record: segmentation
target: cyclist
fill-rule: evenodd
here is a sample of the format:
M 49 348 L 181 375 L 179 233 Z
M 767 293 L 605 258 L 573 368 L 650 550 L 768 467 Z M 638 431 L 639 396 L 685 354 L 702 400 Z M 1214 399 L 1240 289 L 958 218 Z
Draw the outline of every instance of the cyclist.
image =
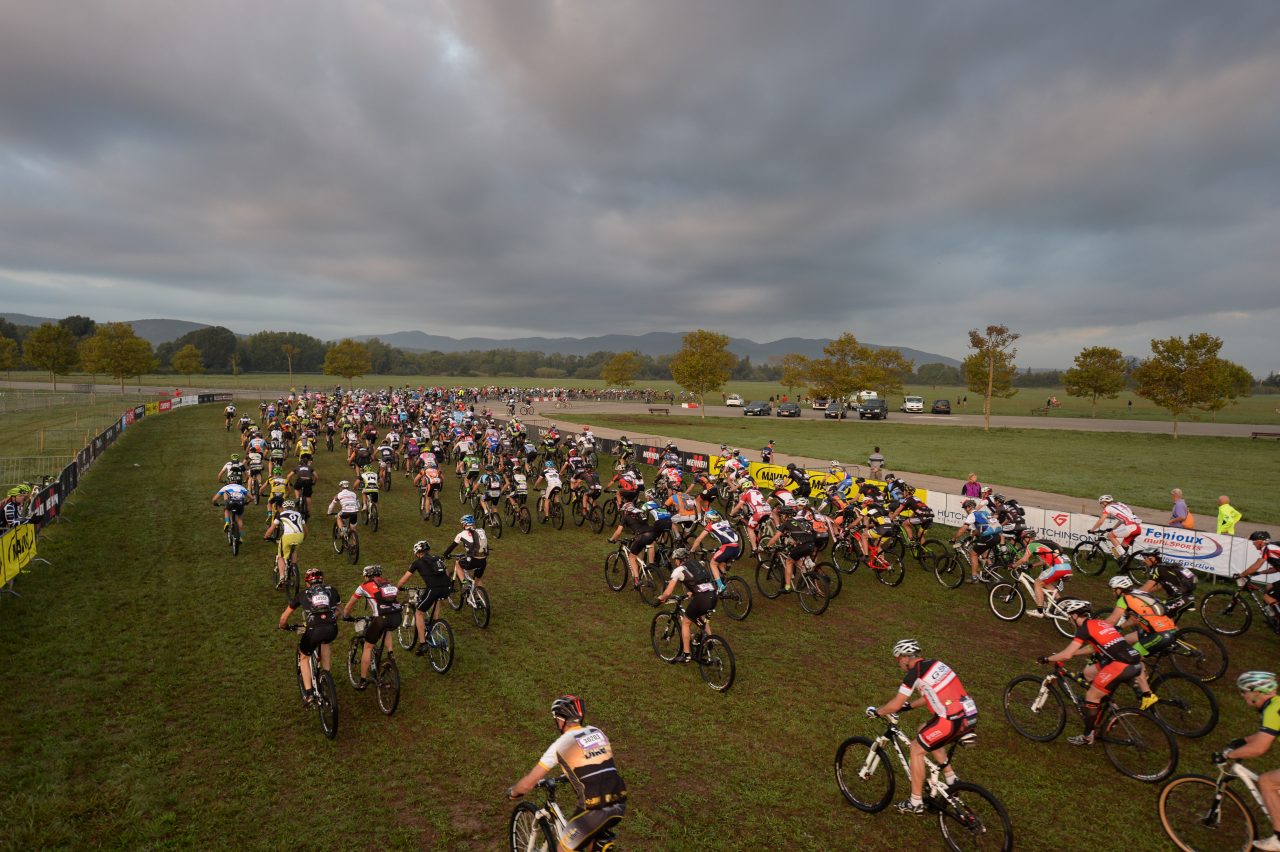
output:
M 1256 574 L 1262 574 L 1265 578 L 1264 582 L 1269 584 L 1264 591 L 1264 599 L 1274 617 L 1280 618 L 1280 608 L 1277 604 L 1277 598 L 1280 594 L 1280 545 L 1271 541 L 1269 532 L 1259 530 L 1250 534 L 1249 539 L 1259 553 L 1259 558 L 1239 575 L 1237 581 L 1241 589 L 1248 585 L 1248 578 Z
M 811 486 L 807 472 L 803 469 L 798 467 L 794 462 L 787 465 L 788 478 L 794 484 L 794 488 L 791 489 L 797 497 L 803 497 L 808 498 L 811 494 Z
M 372 465 L 366 465 L 360 473 L 359 486 L 361 497 L 361 509 L 367 511 L 371 505 L 378 503 L 379 488 L 378 475 L 374 470 Z
M 481 510 L 486 515 L 491 512 L 497 513 L 505 484 L 503 475 L 495 471 L 493 464 L 486 464 L 483 473 L 478 482 L 480 496 Z
M 277 581 L 276 588 L 280 588 L 285 582 L 287 569 L 287 559 L 294 554 L 305 538 L 305 521 L 296 508 L 294 500 L 284 500 L 280 511 L 274 517 L 264 536 L 264 540 L 269 540 L 276 531 L 280 532 L 276 558 L 277 572 Z
M 260 495 L 268 495 L 268 511 L 269 517 L 274 517 L 280 510 L 284 502 L 288 481 L 281 468 L 277 466 L 272 468 L 272 476 L 265 481 L 259 491 Z
M 1152 652 L 1161 650 L 1173 644 L 1178 625 L 1166 613 L 1161 603 L 1151 595 L 1135 590 L 1132 578 L 1122 574 L 1110 579 L 1109 586 L 1116 595 L 1115 608 L 1105 620 L 1122 631 L 1134 626 L 1138 629 L 1125 635 L 1125 640 L 1135 647 L 1141 657 L 1146 657 Z M 1157 698 L 1149 689 L 1145 669 L 1136 679 L 1143 696 L 1140 709 L 1146 709 L 1156 703 Z
M 1150 547 L 1137 552 L 1136 556 L 1147 571 L 1151 572 L 1151 578 L 1141 587 L 1140 591 L 1149 593 L 1158 588 L 1162 589 L 1166 596 L 1164 603 L 1166 613 L 1175 614 L 1184 609 L 1195 609 L 1195 603 L 1193 594 L 1197 584 L 1197 577 L 1193 570 L 1184 565 L 1161 560 L 1161 553 L 1158 548 Z
M 926 531 L 932 526 L 934 519 L 934 510 L 912 492 L 908 492 L 903 498 L 899 504 L 891 513 L 891 519 L 895 520 L 900 516 L 904 516 L 903 529 L 906 536 L 918 545 L 923 544 L 926 537 Z
M 256 493 L 261 489 L 264 466 L 264 455 L 252 447 L 252 441 L 245 454 L 245 461 L 248 472 L 248 479 L 246 485 L 252 495 Z
M 1084 676 L 1091 682 L 1086 694 L 1083 714 L 1085 733 L 1068 738 L 1071 744 L 1081 746 L 1093 745 L 1095 730 L 1103 701 L 1118 685 L 1136 679 L 1142 672 L 1141 659 L 1138 653 L 1113 626 L 1104 620 L 1092 618 L 1092 604 L 1081 599 L 1067 598 L 1058 605 L 1067 614 L 1077 632 L 1068 646 L 1058 653 L 1037 659 L 1042 663 L 1064 662 L 1079 654 L 1092 653 L 1099 657 L 1099 665 L 1091 664 L 1084 669 Z
M 618 440 L 616 450 L 617 457 L 620 461 L 629 462 L 634 458 L 634 445 L 629 440 L 627 436 L 623 435 Z
M 608 484 L 612 486 L 615 482 L 618 486 L 615 501 L 616 507 L 620 510 L 625 506 L 636 501 L 640 492 L 639 482 L 634 465 L 620 460 L 615 467 L 615 474 Z
M 336 589 L 324 583 L 324 575 L 319 568 L 311 568 L 306 571 L 304 588 L 292 599 L 281 614 L 278 625 L 281 630 L 285 629 L 289 618 L 297 609 L 303 609 L 306 628 L 298 643 L 298 663 L 308 706 L 312 705 L 312 674 L 306 658 L 319 646 L 321 666 L 326 671 L 331 671 L 331 643 L 336 639 L 338 632 L 335 609 L 341 598 Z
M 1018 537 L 1025 549 L 1021 556 L 1014 562 L 1012 567 L 1022 566 L 1035 559 L 1041 569 L 1033 584 L 1035 607 L 1027 612 L 1028 617 L 1044 618 L 1043 606 L 1046 587 L 1060 583 L 1072 577 L 1073 567 L 1068 557 L 1052 542 L 1035 539 L 1035 531 L 1027 526 L 1018 532 Z
M 974 583 L 979 582 L 979 568 L 978 563 L 979 555 L 994 549 L 999 544 L 1002 530 L 985 508 L 980 508 L 978 502 L 970 498 L 963 501 L 961 505 L 967 513 L 960 528 L 952 539 L 953 543 L 970 534 L 975 538 L 969 553 L 971 576 L 967 582 Z
M 767 546 L 771 547 L 776 544 L 780 537 L 786 536 L 789 546 L 784 555 L 784 584 L 783 593 L 790 593 L 792 589 L 792 579 L 797 561 L 811 555 L 816 552 L 815 537 L 812 526 L 808 521 L 797 516 L 797 508 L 792 505 L 783 505 L 777 509 L 782 522 Z
M 681 539 L 687 537 L 693 526 L 697 523 L 699 515 L 696 500 L 685 492 L 676 490 L 671 492 L 663 503 L 664 507 L 670 512 L 673 528 L 678 528 Z
M 691 483 L 686 492 L 693 493 L 695 489 L 699 489 L 695 496 L 700 511 L 705 514 L 719 497 L 719 493 L 716 479 L 710 475 L 708 471 L 704 469 L 696 472 L 691 478 Z
M 876 497 L 864 496 L 862 500 L 862 505 L 859 511 L 861 524 L 865 529 L 864 535 L 859 537 L 859 545 L 864 557 L 870 559 L 870 545 L 876 544 L 882 539 L 892 535 L 895 530 L 889 511 Z
M 339 490 L 332 499 L 327 510 L 330 515 L 337 513 L 337 522 L 344 535 L 347 529 L 356 525 L 360 508 L 360 497 L 351 489 L 349 480 L 343 480 L 338 483 Z
M 550 706 L 553 722 L 560 734 L 530 771 L 508 790 L 508 798 L 516 799 L 528 793 L 558 765 L 572 786 L 578 799 L 578 809 L 567 821 L 559 839 L 559 850 L 585 850 L 592 846 L 596 838 L 617 824 L 624 816 L 627 788 L 615 765 L 609 739 L 600 729 L 585 724 L 585 702 L 575 695 L 561 695 Z
M 245 475 L 245 468 L 239 453 L 232 453 L 227 461 L 221 468 L 217 478 L 219 483 L 236 483 L 243 484 Z
M 231 522 L 235 522 L 241 535 L 243 535 L 243 511 L 249 497 L 249 492 L 242 484 L 233 482 L 222 486 L 213 496 L 212 501 L 213 505 L 218 505 L 220 497 L 223 501 L 222 505 L 224 517 L 224 532 L 230 529 Z
M 562 482 L 554 461 L 548 459 L 544 464 L 542 473 L 534 484 L 535 490 L 540 483 L 545 483 L 541 501 L 542 523 L 549 523 L 550 507 L 552 501 L 556 499 L 562 487 Z
M 513 512 L 518 512 L 520 508 L 527 503 L 529 486 L 528 477 L 519 467 L 513 467 L 507 478 L 507 485 L 506 498 L 510 505 Z
M 224 409 L 225 428 L 229 430 L 231 421 L 236 413 L 236 407 L 232 404 L 228 404 Z
M 290 475 L 293 485 L 295 499 L 302 508 L 304 516 L 310 517 L 311 499 L 316 480 L 314 467 L 308 455 L 293 470 Z
M 477 587 L 483 587 L 482 578 L 486 568 L 489 549 L 487 536 L 484 530 L 475 528 L 475 517 L 467 513 L 460 518 L 462 529 L 443 552 L 443 558 L 448 559 L 456 548 L 462 547 L 463 551 L 459 556 L 455 564 L 454 576 L 461 586 L 469 572 Z
M 1261 715 L 1260 729 L 1246 738 L 1236 739 L 1212 757 L 1215 763 L 1259 757 L 1267 753 L 1280 733 L 1280 697 L 1277 693 L 1277 677 L 1275 673 L 1264 671 L 1246 671 L 1237 678 L 1237 686 L 1243 700 Z M 1255 840 L 1253 849 L 1280 851 L 1280 768 L 1259 775 L 1257 785 L 1273 825 L 1273 834 L 1267 838 Z
M 349 618 L 352 609 L 361 598 L 365 601 L 372 616 L 364 634 L 365 642 L 361 662 L 361 678 L 357 689 L 364 690 L 369 684 L 368 676 L 373 651 L 379 641 L 384 642 L 384 648 L 388 657 L 392 655 L 392 632 L 401 624 L 402 608 L 397 601 L 398 587 L 387 582 L 382 576 L 381 565 L 366 565 L 362 572 L 364 580 L 356 589 L 344 607 L 343 616 Z
M 1105 521 L 1111 520 L 1112 525 L 1104 530 L 1106 537 L 1113 547 L 1113 553 L 1119 557 L 1131 546 L 1141 532 L 1141 521 L 1127 505 L 1117 501 L 1110 494 L 1104 494 L 1097 499 L 1102 508 L 1101 516 L 1090 528 L 1090 532 L 1097 531 Z
M 693 542 L 691 548 L 696 550 L 707 535 L 713 535 L 720 545 L 711 558 L 710 566 L 717 590 L 724 590 L 723 575 L 728 572 L 730 565 L 741 556 L 741 545 L 740 538 L 730 522 L 715 509 L 711 509 L 704 515 L 705 527 Z
M 416 606 L 414 615 L 419 643 L 416 653 L 419 657 L 427 652 L 427 626 L 439 619 L 440 602 L 449 596 L 452 586 L 452 582 L 445 562 L 440 558 L 430 553 L 430 544 L 425 540 L 420 540 L 413 546 L 414 560 L 396 585 L 404 587 L 416 572 L 426 584 L 425 594 L 421 595 Z
M 700 562 L 689 558 L 689 550 L 681 547 L 672 551 L 671 558 L 673 568 L 670 579 L 665 589 L 655 602 L 655 608 L 666 602 L 675 592 L 677 584 L 683 584 L 689 595 L 688 601 L 681 615 L 682 652 L 672 659 L 672 663 L 686 663 L 691 661 L 691 626 L 698 619 L 714 610 L 717 598 L 712 572 Z
M 639 588 L 640 553 L 648 547 L 656 538 L 656 533 L 649 525 L 643 510 L 633 503 L 627 503 L 620 513 L 618 526 L 608 540 L 611 544 L 616 543 L 624 528 L 633 538 L 627 549 L 627 558 L 633 581 L 633 587 Z
M 432 453 L 426 453 L 423 457 L 423 465 L 414 478 L 414 484 L 419 488 L 424 500 L 423 508 L 426 513 L 430 511 L 442 488 L 442 474 L 436 462 L 436 456 Z
M 909 799 L 897 803 L 896 808 L 901 813 L 920 815 L 924 813 L 923 790 L 925 775 L 925 753 L 929 752 L 942 768 L 947 784 L 954 784 L 959 780 L 946 754 L 945 746 L 961 738 L 973 735 L 978 713 L 977 706 L 954 671 L 940 660 L 921 658 L 919 643 L 913 639 L 904 639 L 894 645 L 892 654 L 904 677 L 896 695 L 881 707 L 866 707 L 866 715 L 871 718 L 902 712 L 907 709 L 928 706 L 933 715 L 919 730 L 911 744 L 910 757 L 911 794 Z M 921 696 L 912 699 L 917 690 Z

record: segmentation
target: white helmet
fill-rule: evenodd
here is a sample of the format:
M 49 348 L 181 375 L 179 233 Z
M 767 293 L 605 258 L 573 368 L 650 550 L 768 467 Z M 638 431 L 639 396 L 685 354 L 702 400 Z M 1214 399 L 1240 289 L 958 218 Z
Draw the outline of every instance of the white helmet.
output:
M 1132 580 L 1128 575 L 1121 574 L 1114 577 L 1108 583 L 1109 587 L 1115 590 L 1131 589 L 1135 586 Z
M 1242 673 L 1237 680 L 1237 688 L 1241 691 L 1250 691 L 1264 693 L 1277 692 L 1277 678 L 1275 673 L 1255 670 Z
M 913 639 L 904 639 L 896 643 L 893 648 L 892 654 L 895 658 L 900 657 L 909 657 L 918 656 L 920 652 L 920 647 L 918 642 Z
M 1067 614 L 1077 614 L 1086 616 L 1092 613 L 1092 607 L 1089 602 L 1081 599 L 1073 598 L 1068 598 L 1059 602 L 1059 608 Z
M 1104 505 L 1111 502 L 1115 502 L 1113 496 L 1108 494 L 1104 494 L 1098 498 L 1097 502 Z
M 340 489 L 348 489 L 350 486 L 350 482 L 344 479 L 337 484 Z

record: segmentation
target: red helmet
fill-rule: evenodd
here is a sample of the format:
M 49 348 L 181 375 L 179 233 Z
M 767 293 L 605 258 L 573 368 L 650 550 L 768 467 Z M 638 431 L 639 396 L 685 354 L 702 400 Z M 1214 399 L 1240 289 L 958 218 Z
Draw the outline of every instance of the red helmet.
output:
M 319 569 L 314 567 L 309 569 L 305 573 L 304 578 L 307 585 L 317 582 L 322 582 L 324 578 L 323 572 Z

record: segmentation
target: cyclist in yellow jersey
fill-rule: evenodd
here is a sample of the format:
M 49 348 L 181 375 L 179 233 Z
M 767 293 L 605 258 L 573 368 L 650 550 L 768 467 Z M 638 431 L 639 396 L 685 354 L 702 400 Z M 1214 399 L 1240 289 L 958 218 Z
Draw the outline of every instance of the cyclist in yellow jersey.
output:
M 283 469 L 277 466 L 272 468 L 272 475 L 264 482 L 260 491 L 260 495 L 269 495 L 268 510 L 273 515 L 279 512 L 285 499 L 289 479 L 284 474 Z
M 306 456 L 314 456 L 315 449 L 313 440 L 304 436 L 295 443 L 295 454 L 300 459 Z
M 1261 714 L 1260 729 L 1246 738 L 1234 740 L 1212 758 L 1215 763 L 1253 758 L 1266 754 L 1280 732 L 1280 697 L 1277 693 L 1277 678 L 1275 673 L 1263 671 L 1248 671 L 1238 677 L 1237 686 L 1244 701 Z M 1253 848 L 1280 852 L 1280 768 L 1259 775 L 1258 788 L 1269 813 L 1273 829 L 1272 836 L 1255 841 Z

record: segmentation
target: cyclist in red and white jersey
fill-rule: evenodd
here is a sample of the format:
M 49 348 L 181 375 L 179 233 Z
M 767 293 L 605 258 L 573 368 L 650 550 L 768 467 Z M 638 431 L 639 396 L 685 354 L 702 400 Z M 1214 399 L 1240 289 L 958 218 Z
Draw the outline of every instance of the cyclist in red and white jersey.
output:
M 1274 615 L 1280 618 L 1280 608 L 1277 604 L 1277 599 L 1280 595 L 1280 544 L 1270 541 L 1270 532 L 1259 530 L 1250 534 L 1249 539 L 1259 554 L 1258 559 L 1240 574 L 1236 582 L 1243 588 L 1248 585 L 1250 576 L 1258 575 L 1257 581 L 1269 584 L 1264 591 L 1264 599 Z
M 911 638 L 895 643 L 892 653 L 905 676 L 895 697 L 881 707 L 868 707 L 865 712 L 870 719 L 926 705 L 934 714 L 919 730 L 910 748 L 911 797 L 897 804 L 898 812 L 920 815 L 925 812 L 922 796 L 925 775 L 924 757 L 927 750 L 943 769 L 948 785 L 959 780 L 947 757 L 945 746 L 974 731 L 978 714 L 977 706 L 954 671 L 942 661 L 921 658 L 919 643 Z M 912 699 L 918 691 L 919 697 Z
M 1117 555 L 1120 555 L 1130 547 L 1140 534 L 1142 522 L 1126 504 L 1116 501 L 1110 494 L 1104 494 L 1097 499 L 1102 508 L 1101 515 L 1096 523 L 1090 528 L 1090 532 L 1097 531 L 1104 522 L 1110 521 L 1112 525 L 1104 530 Z
M 758 527 L 760 522 L 771 514 L 771 508 L 766 498 L 753 481 L 747 479 L 742 482 L 742 489 L 733 513 L 746 517 L 746 535 L 751 544 L 753 552 L 758 549 Z
M 1034 558 L 1041 569 L 1033 584 L 1035 608 L 1026 614 L 1032 617 L 1043 618 L 1044 591 L 1046 587 L 1069 579 L 1073 573 L 1071 562 L 1064 553 L 1050 542 L 1035 540 L 1035 530 L 1028 527 L 1021 530 L 1018 535 L 1025 548 L 1023 555 L 1014 563 L 1013 568 L 1027 563 Z
M 711 558 L 710 567 L 718 590 L 723 590 L 724 586 L 722 575 L 729 565 L 741 556 L 741 543 L 737 534 L 729 520 L 722 517 L 716 509 L 710 509 L 704 514 L 705 527 L 691 545 L 692 550 L 697 550 L 702 541 L 709 535 L 714 536 L 720 545 Z

